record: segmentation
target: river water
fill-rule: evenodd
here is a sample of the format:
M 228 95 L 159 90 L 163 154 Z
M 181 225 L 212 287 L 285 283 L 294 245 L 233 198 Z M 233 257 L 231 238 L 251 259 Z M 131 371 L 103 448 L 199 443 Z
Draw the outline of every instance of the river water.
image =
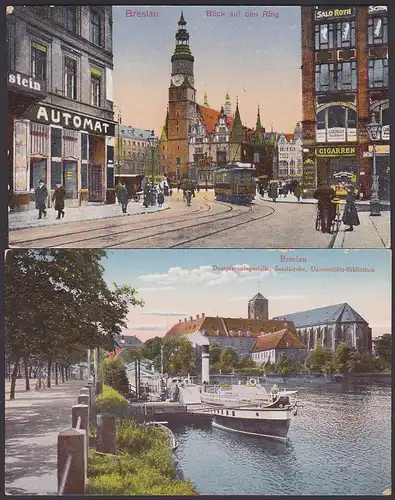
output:
M 176 459 L 185 479 L 190 479 L 201 494 L 250 495 L 381 495 L 384 490 L 391 487 L 391 386 L 389 381 L 369 384 L 353 381 L 319 387 L 299 388 L 299 398 L 303 406 L 292 420 L 287 444 L 264 438 L 245 436 L 213 428 L 208 423 L 205 427 L 189 426 L 172 428 L 180 444 L 176 454 Z

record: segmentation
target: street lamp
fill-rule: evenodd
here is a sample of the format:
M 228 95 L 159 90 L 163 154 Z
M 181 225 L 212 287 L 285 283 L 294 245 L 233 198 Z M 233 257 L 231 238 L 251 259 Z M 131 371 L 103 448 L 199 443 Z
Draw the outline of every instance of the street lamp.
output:
M 151 185 L 153 189 L 154 187 L 154 153 L 157 146 L 158 140 L 158 139 L 155 135 L 154 131 L 152 130 L 151 134 L 152 135 L 148 137 L 148 142 L 151 149 L 151 158 L 152 176 L 152 180 Z
M 370 139 L 373 145 L 373 162 L 372 185 L 372 190 L 370 202 L 370 216 L 381 216 L 380 207 L 380 203 L 378 191 L 378 176 L 376 170 L 376 142 L 380 136 L 381 128 L 381 124 L 377 123 L 375 114 L 373 112 L 372 117 L 372 122 L 366 126 L 367 131 Z

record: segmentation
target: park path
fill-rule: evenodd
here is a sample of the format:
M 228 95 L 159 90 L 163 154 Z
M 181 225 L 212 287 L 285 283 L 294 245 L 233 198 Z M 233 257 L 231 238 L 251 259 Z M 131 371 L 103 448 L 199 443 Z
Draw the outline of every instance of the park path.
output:
M 35 390 L 36 380 L 30 380 L 32 390 L 28 392 L 24 391 L 25 380 L 18 380 L 15 400 L 9 401 L 10 382 L 6 382 L 5 387 L 5 490 L 12 495 L 57 495 L 57 438 L 59 432 L 71 426 L 71 407 L 76 404 L 80 389 L 86 385 L 86 380 L 73 380 L 54 386 L 49 389 Z

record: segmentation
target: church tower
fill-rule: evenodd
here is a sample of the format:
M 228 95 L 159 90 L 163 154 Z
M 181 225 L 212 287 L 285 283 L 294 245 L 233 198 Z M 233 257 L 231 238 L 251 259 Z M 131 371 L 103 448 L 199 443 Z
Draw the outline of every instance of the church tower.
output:
M 231 117 L 232 115 L 231 103 L 228 91 L 227 90 L 225 97 L 225 102 L 223 108 L 224 108 L 224 112 L 227 117 Z
M 265 320 L 269 319 L 268 304 L 268 299 L 258 292 L 253 298 L 249 300 L 248 305 L 248 319 L 256 319 Z
M 169 97 L 167 127 L 167 167 L 170 177 L 176 179 L 180 179 L 188 175 L 188 136 L 190 127 L 196 119 L 196 108 L 193 66 L 194 60 L 189 45 L 189 34 L 185 28 L 186 24 L 182 11 L 178 26 L 178 30 L 175 36 L 176 40 L 176 44 L 173 56 L 171 58 L 172 67 L 171 76 L 171 81 L 169 89 Z

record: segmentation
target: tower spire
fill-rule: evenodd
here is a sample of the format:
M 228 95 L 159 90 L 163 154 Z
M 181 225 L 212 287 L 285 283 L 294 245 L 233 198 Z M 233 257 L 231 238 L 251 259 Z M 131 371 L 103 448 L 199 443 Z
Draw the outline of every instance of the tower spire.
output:
M 258 102 L 257 118 L 256 127 L 256 131 L 261 133 L 262 129 L 260 114 L 260 109 L 259 104 Z
M 207 93 L 205 90 L 204 95 L 204 106 L 209 107 L 209 105 L 207 101 Z
M 232 114 L 231 103 L 228 91 L 226 91 L 224 107 L 224 113 L 228 116 L 230 117 Z

